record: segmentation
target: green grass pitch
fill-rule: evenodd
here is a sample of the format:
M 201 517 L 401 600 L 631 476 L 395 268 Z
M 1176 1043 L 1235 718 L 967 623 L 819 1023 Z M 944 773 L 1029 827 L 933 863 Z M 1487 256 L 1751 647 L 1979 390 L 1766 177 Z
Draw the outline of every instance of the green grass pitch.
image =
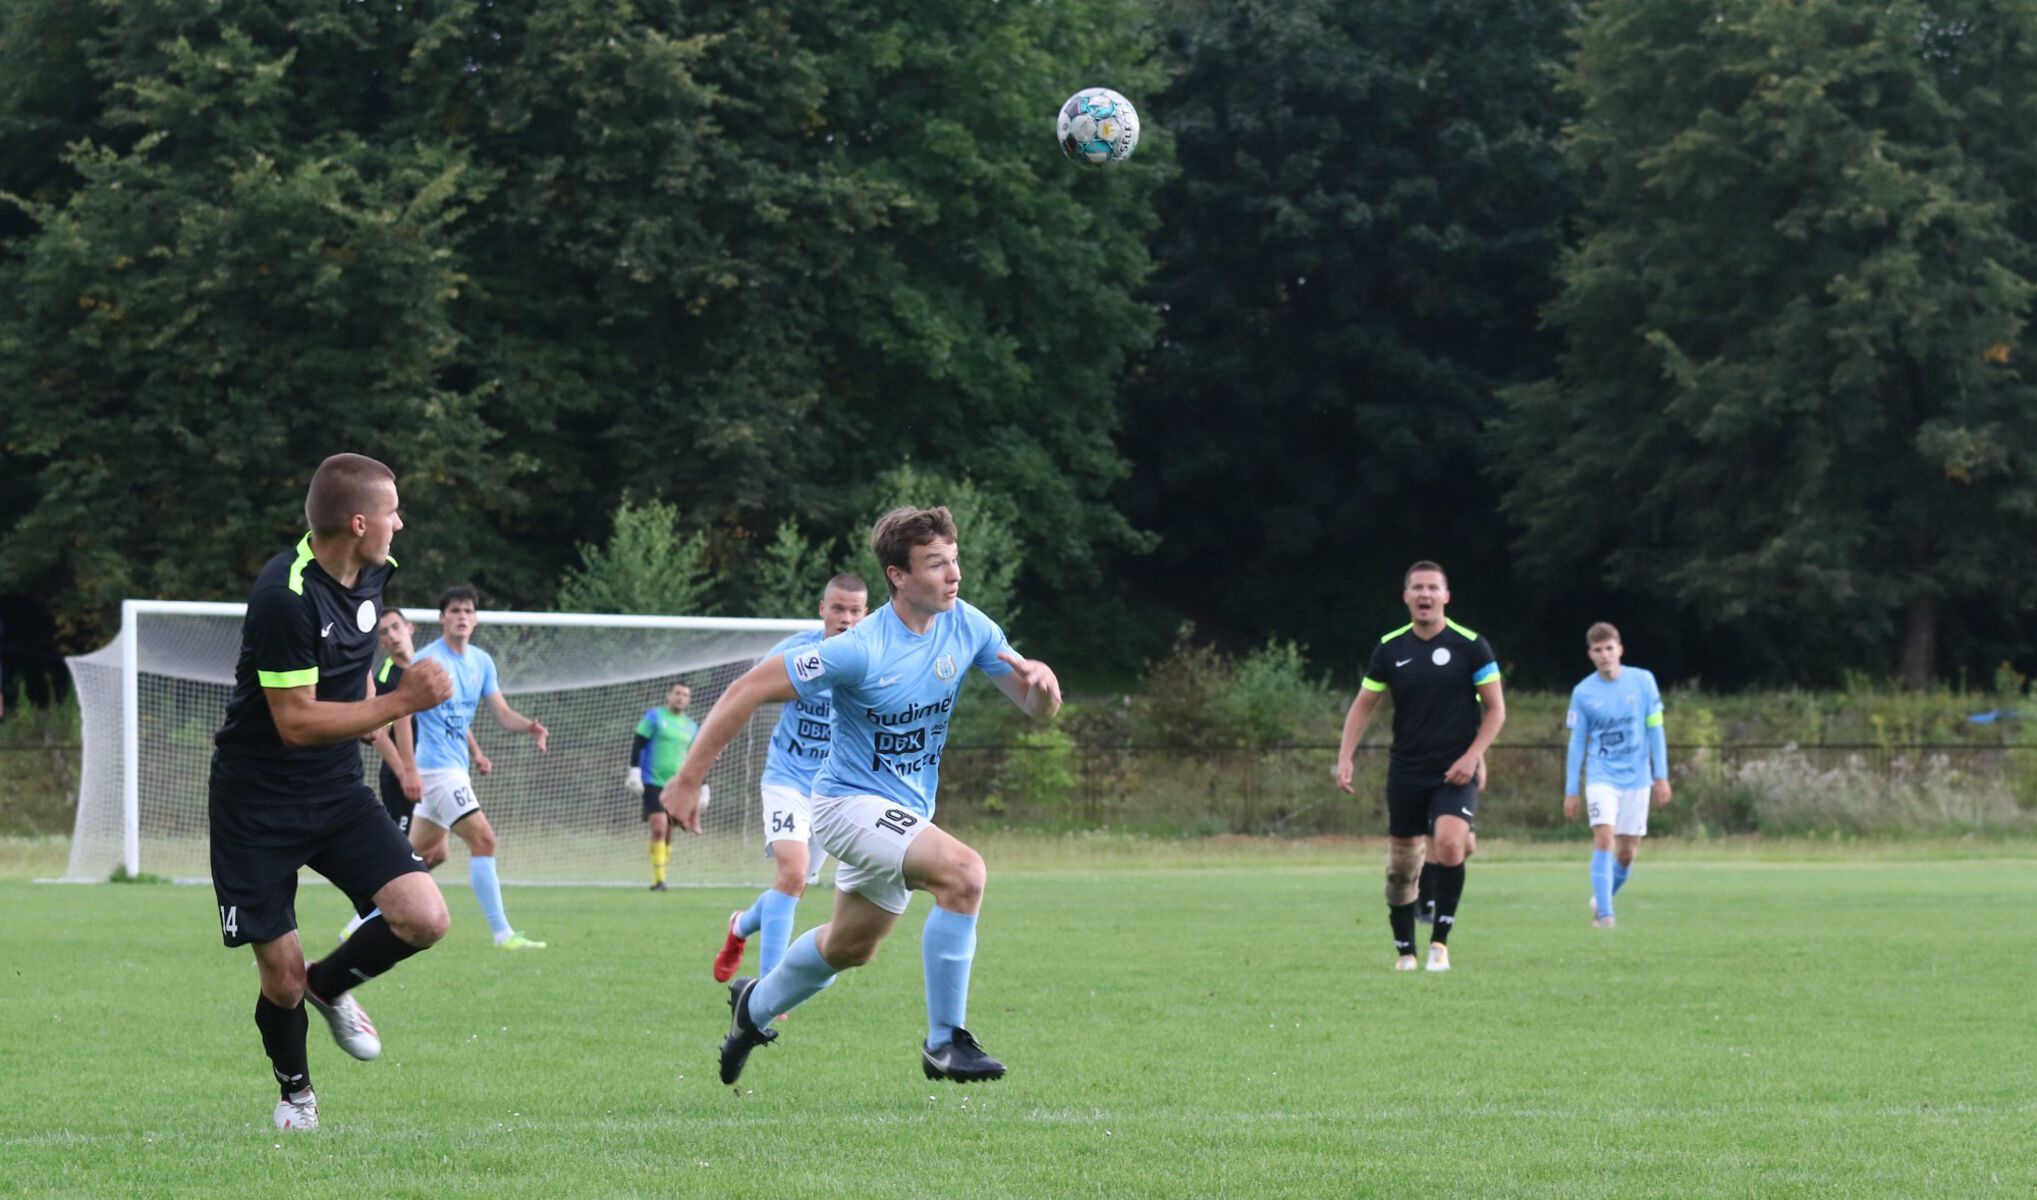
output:
M 552 949 L 522 956 L 495 952 L 465 887 L 447 888 L 455 923 L 448 941 L 360 992 L 388 1046 L 373 1064 L 345 1059 L 313 1018 L 312 1066 L 326 1128 L 286 1139 L 268 1127 L 273 1093 L 251 1018 L 256 978 L 249 954 L 219 949 L 209 888 L 0 885 L 0 1195 L 562 1197 L 597 1196 L 1928 1196 L 2029 1195 L 2037 1186 L 2037 871 L 2022 859 L 1761 861 L 1678 852 L 1641 862 L 1610 935 L 1587 927 L 1585 853 L 1487 854 L 1473 865 L 1449 975 L 1391 973 L 1376 847 L 1280 858 L 1219 852 L 1152 863 L 1016 854 L 1002 872 L 994 846 L 970 1024 L 1013 1069 L 1004 1082 L 965 1088 L 923 1080 L 914 1046 L 923 1029 L 917 939 L 923 896 L 878 959 L 792 1015 L 778 1045 L 757 1051 L 738 1092 L 716 1082 L 714 1053 L 728 1009 L 706 970 L 726 916 L 750 892 L 508 889 L 510 915 Z M 299 899 L 310 943 L 327 943 L 345 916 L 339 896 L 311 887 Z M 824 891 L 801 906 L 802 928 L 826 911 Z

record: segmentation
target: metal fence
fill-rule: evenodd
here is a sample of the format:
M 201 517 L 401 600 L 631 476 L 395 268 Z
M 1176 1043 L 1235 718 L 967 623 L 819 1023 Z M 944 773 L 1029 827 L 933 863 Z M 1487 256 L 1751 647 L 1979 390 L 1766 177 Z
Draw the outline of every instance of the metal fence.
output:
M 1351 796 L 1332 783 L 1335 745 L 1224 748 L 1131 745 L 951 746 L 943 753 L 941 820 L 949 826 L 1015 825 L 1077 829 L 1113 828 L 1158 833 L 1289 835 L 1379 834 L 1384 830 L 1385 747 L 1360 748 Z M 2037 746 L 1745 743 L 1721 746 L 1671 746 L 1673 802 L 1651 815 L 1651 832 L 1753 833 L 2037 831 Z M 1492 747 L 1479 815 L 1479 828 L 1523 836 L 1560 836 L 1569 825 L 1562 816 L 1566 747 L 1560 743 Z
M 66 833 L 71 830 L 78 789 L 81 746 L 73 742 L 25 741 L 0 745 L 0 835 Z

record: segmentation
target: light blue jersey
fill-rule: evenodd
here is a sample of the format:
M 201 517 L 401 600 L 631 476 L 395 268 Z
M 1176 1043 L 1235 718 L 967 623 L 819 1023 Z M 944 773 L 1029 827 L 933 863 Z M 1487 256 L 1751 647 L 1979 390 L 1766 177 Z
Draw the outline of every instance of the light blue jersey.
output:
M 831 741 L 831 688 L 823 686 L 813 693 L 783 706 L 771 737 L 767 759 L 760 781 L 761 785 L 791 788 L 804 795 L 811 792 L 814 778 L 827 757 Z M 764 656 L 785 655 L 788 659 L 825 639 L 825 630 L 812 630 L 788 635 Z
M 1565 724 L 1570 728 L 1565 795 L 1579 795 L 1581 767 L 1592 782 L 1627 790 L 1648 787 L 1652 779 L 1667 779 L 1668 766 L 1662 702 L 1656 680 L 1648 670 L 1624 666 L 1616 680 L 1607 681 L 1595 671 L 1574 687 Z
M 786 670 L 801 700 L 832 694 L 832 746 L 812 785 L 817 796 L 876 795 L 931 819 L 935 809 L 939 761 L 964 675 L 973 666 L 994 679 L 1012 672 L 996 655 L 1010 648 L 1001 627 L 974 607 L 958 600 L 951 610 L 936 614 L 924 635 L 910 632 L 889 603 L 848 631 L 786 656 Z
M 419 770 L 467 769 L 471 761 L 465 737 L 483 699 L 500 691 L 495 663 L 486 651 L 470 643 L 463 655 L 451 651 L 442 638 L 433 641 L 416 654 L 413 664 L 432 658 L 440 662 L 452 680 L 452 693 L 447 700 L 416 715 L 416 757 Z

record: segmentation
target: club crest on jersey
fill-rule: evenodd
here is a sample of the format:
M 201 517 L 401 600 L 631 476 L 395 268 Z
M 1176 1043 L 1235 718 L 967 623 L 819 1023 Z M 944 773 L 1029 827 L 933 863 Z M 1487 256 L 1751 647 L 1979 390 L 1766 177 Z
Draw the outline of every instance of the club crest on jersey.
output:
M 356 616 L 357 628 L 364 633 L 372 631 L 375 627 L 377 616 L 373 602 L 368 600 L 363 600 L 359 606 Z
M 792 670 L 796 678 L 803 682 L 809 682 L 821 675 L 823 671 L 821 657 L 817 648 L 797 655 L 792 659 Z
M 952 655 L 944 653 L 936 658 L 934 665 L 934 671 L 937 677 L 943 681 L 953 680 L 958 672 L 957 665 Z
M 1439 666 L 1448 664 L 1452 659 L 1451 651 L 1446 647 L 1436 647 L 1431 656 L 1433 663 Z

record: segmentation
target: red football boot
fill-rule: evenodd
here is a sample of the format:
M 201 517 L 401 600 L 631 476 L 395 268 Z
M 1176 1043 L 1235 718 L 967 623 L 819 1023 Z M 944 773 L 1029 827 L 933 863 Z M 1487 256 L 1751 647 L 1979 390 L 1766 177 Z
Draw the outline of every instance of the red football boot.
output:
M 737 923 L 742 913 L 738 910 L 730 914 L 727 935 L 723 946 L 715 958 L 713 965 L 713 978 L 718 982 L 727 983 L 735 974 L 743 960 L 747 940 L 736 932 Z

